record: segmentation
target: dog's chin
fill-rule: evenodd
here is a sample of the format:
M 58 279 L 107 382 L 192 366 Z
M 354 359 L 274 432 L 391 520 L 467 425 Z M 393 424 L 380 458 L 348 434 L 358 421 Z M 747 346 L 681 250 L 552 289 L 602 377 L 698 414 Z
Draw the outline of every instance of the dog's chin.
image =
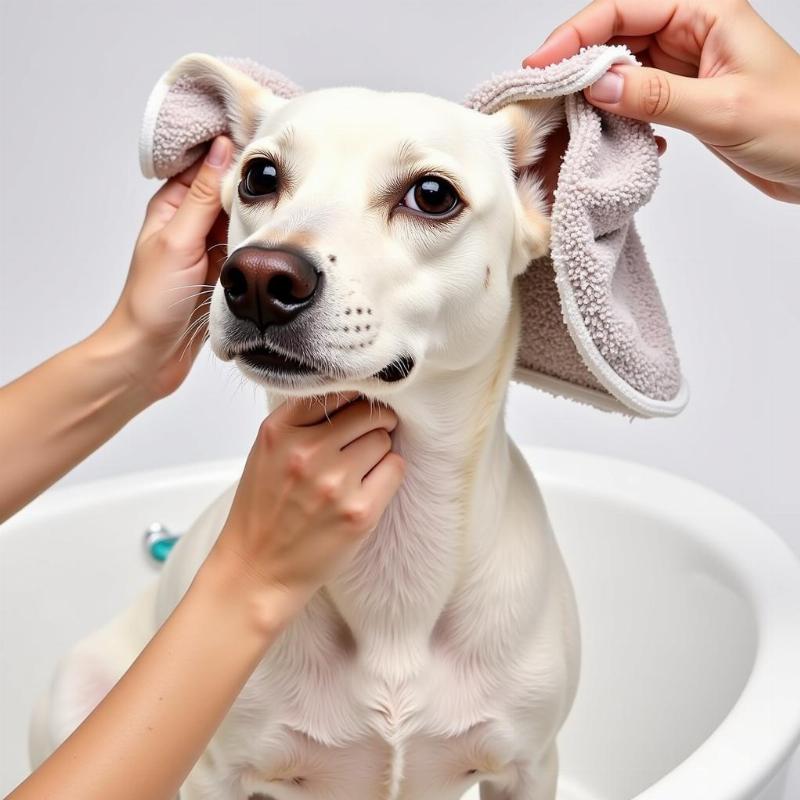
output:
M 399 356 L 377 371 L 365 374 L 349 373 L 339 365 L 319 363 L 283 353 L 269 346 L 261 345 L 229 354 L 246 377 L 266 387 L 293 394 L 305 395 L 333 391 L 363 390 L 368 389 L 376 393 L 405 384 L 415 368 L 415 360 L 407 355 Z

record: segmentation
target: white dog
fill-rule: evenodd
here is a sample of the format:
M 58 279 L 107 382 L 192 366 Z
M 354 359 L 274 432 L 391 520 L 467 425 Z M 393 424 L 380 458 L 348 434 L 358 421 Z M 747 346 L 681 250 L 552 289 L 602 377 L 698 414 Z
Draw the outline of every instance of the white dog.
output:
M 225 97 L 239 154 L 224 183 L 223 203 L 230 216 L 229 254 L 211 305 L 210 340 L 215 353 L 267 388 L 272 407 L 286 397 L 352 389 L 393 406 L 400 419 L 393 446 L 408 462 L 405 482 L 346 572 L 319 592 L 267 653 L 181 790 L 181 800 L 304 800 L 456 800 L 478 781 L 483 800 L 553 800 L 557 776 L 556 735 L 574 700 L 579 668 L 578 624 L 572 589 L 535 480 L 504 428 L 504 405 L 518 343 L 519 315 L 513 280 L 549 247 L 544 193 L 530 168 L 541 158 L 544 139 L 563 118 L 559 101 L 518 103 L 489 116 L 426 95 L 332 88 L 282 100 L 226 64 L 205 56 L 189 56 L 175 69 L 213 83 Z M 65 660 L 33 723 L 33 759 L 40 761 L 69 734 L 121 675 L 180 599 L 224 523 L 233 495 L 231 490 L 211 506 L 174 550 L 157 585 L 116 621 L 78 645 Z

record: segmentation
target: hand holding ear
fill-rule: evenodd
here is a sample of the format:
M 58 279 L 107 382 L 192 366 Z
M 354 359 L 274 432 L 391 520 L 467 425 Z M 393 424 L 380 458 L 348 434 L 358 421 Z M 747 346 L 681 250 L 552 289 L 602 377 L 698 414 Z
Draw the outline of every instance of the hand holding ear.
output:
M 585 91 L 586 99 L 597 107 L 627 117 L 683 129 L 697 137 L 736 172 L 769 196 L 791 202 L 800 202 L 800 56 L 743 0 L 596 0 L 555 30 L 536 52 L 524 59 L 525 66 L 541 67 L 578 53 L 579 48 L 595 44 L 623 44 L 636 54 L 645 68 L 618 65 Z
M 153 400 L 168 395 L 182 383 L 205 339 L 211 294 L 225 256 L 227 217 L 221 207 L 220 188 L 232 156 L 232 142 L 225 137 L 217 137 L 205 158 L 165 183 L 149 202 L 144 222 L 136 243 L 128 277 L 117 305 L 103 328 L 127 344 L 132 376 L 146 387 Z

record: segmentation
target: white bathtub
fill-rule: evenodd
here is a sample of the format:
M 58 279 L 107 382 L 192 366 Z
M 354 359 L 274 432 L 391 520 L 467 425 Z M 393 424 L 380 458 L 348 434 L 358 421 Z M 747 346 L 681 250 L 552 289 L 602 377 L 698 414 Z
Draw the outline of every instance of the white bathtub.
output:
M 540 482 L 575 585 L 583 626 L 583 672 L 576 705 L 561 737 L 561 800 L 790 800 L 784 787 L 787 765 L 800 739 L 800 566 L 786 546 L 763 523 L 729 501 L 693 483 L 640 466 L 583 454 L 537 450 L 527 453 Z M 121 609 L 158 570 L 142 548 L 142 531 L 156 519 L 177 530 L 184 528 L 216 493 L 239 474 L 240 464 L 228 461 L 136 475 L 50 492 L 0 529 L 0 758 L 0 794 L 7 792 L 27 773 L 26 734 L 30 707 L 51 673 L 56 659 L 76 640 Z

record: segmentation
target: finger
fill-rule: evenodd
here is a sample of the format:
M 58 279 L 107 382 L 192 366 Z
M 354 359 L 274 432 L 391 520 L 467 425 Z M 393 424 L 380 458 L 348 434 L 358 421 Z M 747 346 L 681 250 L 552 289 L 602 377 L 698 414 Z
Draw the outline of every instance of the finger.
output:
M 642 42 L 646 39 L 651 40 L 648 45 L 637 50 L 632 49 L 641 65 L 666 71 L 687 77 L 698 77 L 698 67 L 696 62 L 687 61 L 669 54 L 660 47 L 653 37 L 638 37 L 635 41 Z
M 676 75 L 695 78 L 698 76 L 698 68 L 697 64 L 688 62 L 667 52 L 659 45 L 657 41 L 653 41 L 647 51 L 652 66 L 663 71 L 666 71 Z
M 401 485 L 405 476 L 405 463 L 402 457 L 394 452 L 388 452 L 381 460 L 367 475 L 362 482 L 361 490 L 366 502 L 370 503 L 382 513 Z
M 641 65 L 648 68 L 654 68 L 654 65 L 650 56 L 649 51 L 644 51 L 637 55 L 638 59 Z
M 632 53 L 636 54 L 648 49 L 654 40 L 654 36 L 614 36 L 607 43 L 610 45 L 623 45 L 629 49 Z
M 588 101 L 599 108 L 633 119 L 661 124 L 681 129 L 693 134 L 704 141 L 716 144 L 726 144 L 725 138 L 732 135 L 732 108 L 725 99 L 734 96 L 728 83 L 736 77 L 698 79 L 678 76 L 652 68 L 617 65 L 584 92 Z
M 329 420 L 337 410 L 352 402 L 359 396 L 359 392 L 344 392 L 308 397 L 290 397 L 271 414 L 275 421 L 290 426 L 299 427 L 315 425 L 324 420 Z
M 232 145 L 230 139 L 221 136 L 215 139 L 206 158 L 199 168 L 174 216 L 168 226 L 174 241 L 191 247 L 204 242 L 217 219 L 221 209 L 220 187 L 232 155 Z
M 347 405 L 331 417 L 331 424 L 333 429 L 331 442 L 340 448 L 344 448 L 352 442 L 370 431 L 380 428 L 390 431 L 394 430 L 398 422 L 396 413 L 390 408 L 382 404 L 375 404 L 365 400 L 360 400 Z
M 177 210 L 199 171 L 203 163 L 204 158 L 199 158 L 194 162 L 181 172 L 168 179 L 156 193 L 153 198 L 172 205 L 176 211 Z
M 171 180 L 177 191 L 182 189 L 184 194 L 190 188 L 192 183 L 199 172 L 209 152 L 205 152 L 205 157 L 199 157 L 189 166 L 179 173 L 174 176 Z
M 355 440 L 342 449 L 342 454 L 347 465 L 359 482 L 371 471 L 392 448 L 392 438 L 386 429 L 380 428 L 368 432 Z
M 139 238 L 145 238 L 164 227 L 174 216 L 184 199 L 194 178 L 202 165 L 202 158 L 198 160 L 185 170 L 169 179 L 154 193 L 148 204 L 146 217 Z
M 541 46 L 533 53 L 523 60 L 523 66 L 539 67 L 554 63 L 578 53 L 581 48 L 595 44 L 603 44 L 616 36 L 646 36 L 659 31 L 667 25 L 677 9 L 678 0 L 649 0 L 645 4 L 639 0 L 596 0 L 553 31 Z
M 655 139 L 657 147 L 657 151 L 660 158 L 667 150 L 667 141 L 664 137 L 656 135 Z
M 637 36 L 616 36 L 609 39 L 608 45 L 624 45 L 642 61 L 641 56 L 646 54 L 657 68 L 692 77 L 697 76 L 700 58 L 700 52 L 695 41 L 691 43 L 691 37 L 685 36 L 678 37 L 666 35 L 665 31 L 661 35 Z

